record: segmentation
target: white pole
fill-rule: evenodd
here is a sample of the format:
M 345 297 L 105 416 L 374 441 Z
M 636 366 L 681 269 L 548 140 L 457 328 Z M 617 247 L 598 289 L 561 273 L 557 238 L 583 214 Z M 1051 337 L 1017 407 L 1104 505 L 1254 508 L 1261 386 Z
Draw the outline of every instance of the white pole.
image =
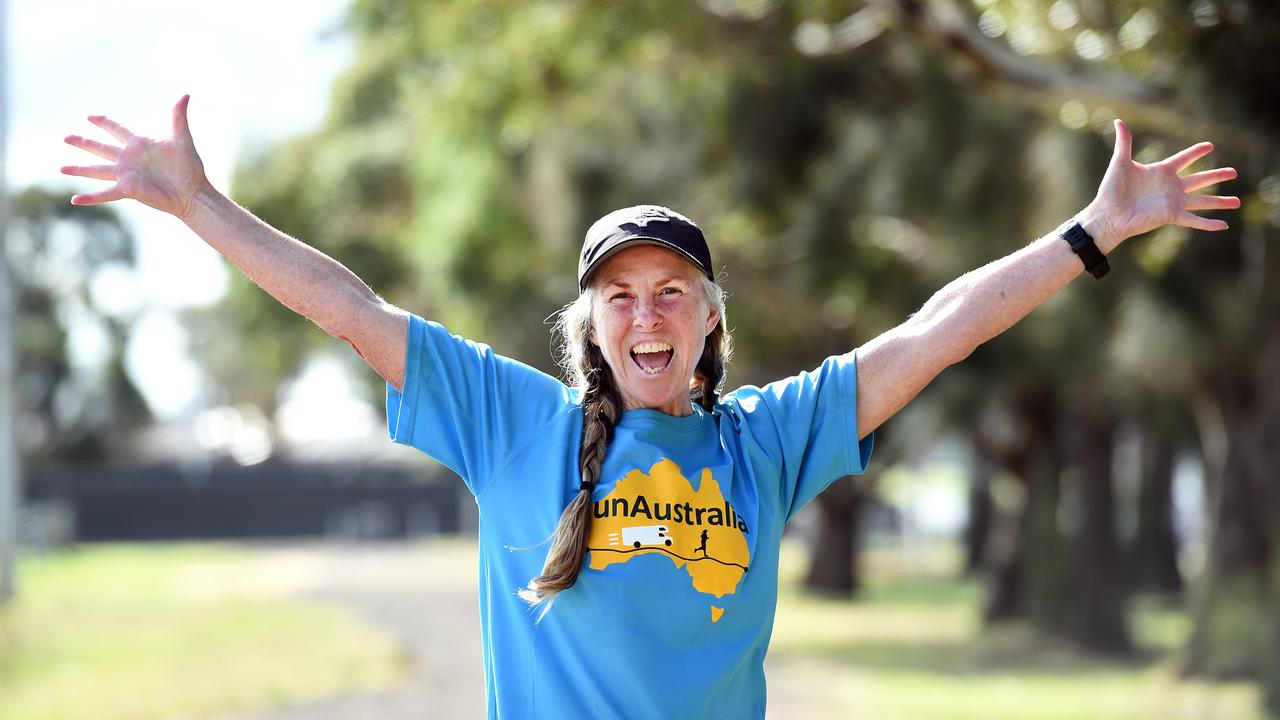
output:
M 7 183 L 7 120 L 8 108 L 7 79 L 9 68 L 7 33 L 7 1 L 0 0 L 0 605 L 8 603 L 16 594 L 15 564 L 16 558 L 16 528 L 19 502 L 20 468 L 15 436 L 16 390 L 16 355 L 14 326 L 17 320 L 15 294 L 9 270 L 5 239 L 9 223 L 9 203 Z

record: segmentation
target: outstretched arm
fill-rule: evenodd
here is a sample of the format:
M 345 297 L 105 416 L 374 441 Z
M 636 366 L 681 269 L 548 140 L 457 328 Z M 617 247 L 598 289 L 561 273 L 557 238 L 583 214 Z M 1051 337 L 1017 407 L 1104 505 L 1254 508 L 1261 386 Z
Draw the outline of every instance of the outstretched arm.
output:
M 115 182 L 103 191 L 73 196 L 72 204 L 89 205 L 131 198 L 175 216 L 277 300 L 318 325 L 325 332 L 348 343 L 382 377 L 398 389 L 403 385 L 408 313 L 383 301 L 346 267 L 321 252 L 269 226 L 217 190 L 207 180 L 187 123 L 188 96 L 183 96 L 173 108 L 173 137 L 160 141 L 136 135 L 104 116 L 89 116 L 89 121 L 113 135 L 119 147 L 70 134 L 65 141 L 107 160 L 110 164 L 62 167 L 65 174 Z
M 903 407 L 945 368 L 966 358 L 977 346 L 1003 332 L 1081 273 L 1084 265 L 1056 231 L 1015 252 L 964 275 L 941 289 L 912 318 L 863 345 L 858 351 L 857 396 L 858 437 L 863 438 Z M 1094 201 L 1075 217 L 1106 255 L 1126 239 L 1171 223 L 1211 232 L 1228 228 L 1225 221 L 1200 217 L 1191 211 L 1239 208 L 1238 197 L 1191 194 L 1195 191 L 1237 177 L 1234 168 L 1219 168 L 1183 176 L 1179 174 L 1212 150 L 1211 143 L 1198 143 L 1158 163 L 1143 165 L 1131 160 L 1131 133 L 1123 122 L 1116 120 L 1116 148 Z

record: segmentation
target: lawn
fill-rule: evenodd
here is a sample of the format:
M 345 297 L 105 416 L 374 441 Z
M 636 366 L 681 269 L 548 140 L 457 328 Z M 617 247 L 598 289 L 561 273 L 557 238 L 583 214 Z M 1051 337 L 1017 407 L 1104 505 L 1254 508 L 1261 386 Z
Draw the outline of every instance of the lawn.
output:
M 304 601 L 296 596 L 313 578 L 317 553 L 259 552 L 221 545 L 108 545 L 27 560 L 20 565 L 21 602 L 0 614 L 0 720 L 151 719 L 199 718 L 359 689 L 389 687 L 402 681 L 408 671 L 392 640 L 340 608 Z M 855 717 L 882 720 L 961 720 L 1260 719 L 1257 687 L 1247 683 L 1213 684 L 1178 680 L 1171 659 L 1188 631 L 1186 618 L 1176 610 L 1141 601 L 1134 615 L 1134 635 L 1144 652 L 1127 662 L 1088 658 L 1059 643 L 1048 643 L 1020 627 L 983 631 L 978 617 L 982 588 L 975 582 L 955 582 L 956 555 L 945 549 L 907 555 L 889 548 L 864 554 L 866 589 L 856 602 L 817 598 L 801 592 L 798 579 L 806 564 L 802 547 L 785 541 L 779 607 L 768 663 L 770 720 L 818 720 Z M 434 568 L 454 568 L 439 579 L 459 588 L 475 589 L 475 542 L 431 541 L 421 547 Z
M 864 556 L 867 587 L 857 603 L 810 597 L 799 590 L 799 575 L 805 566 L 802 548 L 789 544 L 785 549 L 780 605 L 770 652 L 770 688 L 807 699 L 802 709 L 787 714 L 799 718 L 875 718 L 879 720 L 1056 720 L 1072 718 L 1174 720 L 1179 718 L 1249 720 L 1261 717 L 1257 687 L 1248 683 L 1212 684 L 1179 680 L 1173 670 L 1173 656 L 1189 629 L 1184 614 L 1146 601 L 1135 604 L 1134 635 L 1143 652 L 1127 662 L 1089 658 L 1060 643 L 1048 642 L 1019 627 L 983 632 L 980 622 L 981 587 L 976 583 L 954 581 L 958 558 L 949 551 L 913 555 L 909 562 L 897 551 L 877 551 Z
M 199 717 L 322 696 L 348 689 L 385 687 L 397 683 L 405 674 L 393 640 L 339 608 L 291 598 L 316 570 L 282 552 L 257 553 L 220 545 L 107 545 L 24 559 L 18 564 L 19 601 L 0 612 L 0 720 L 144 720 Z

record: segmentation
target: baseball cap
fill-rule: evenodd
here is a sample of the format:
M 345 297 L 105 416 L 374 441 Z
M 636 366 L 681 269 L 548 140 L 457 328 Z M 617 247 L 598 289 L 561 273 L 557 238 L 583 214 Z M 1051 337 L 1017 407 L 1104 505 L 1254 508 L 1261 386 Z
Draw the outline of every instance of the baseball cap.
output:
M 669 248 L 683 255 L 710 279 L 714 280 L 709 248 L 701 229 L 686 217 L 668 208 L 655 205 L 638 205 L 613 211 L 596 221 L 587 232 L 580 256 L 578 274 L 580 290 L 584 290 L 591 273 L 613 254 L 626 246 L 636 244 L 651 244 Z

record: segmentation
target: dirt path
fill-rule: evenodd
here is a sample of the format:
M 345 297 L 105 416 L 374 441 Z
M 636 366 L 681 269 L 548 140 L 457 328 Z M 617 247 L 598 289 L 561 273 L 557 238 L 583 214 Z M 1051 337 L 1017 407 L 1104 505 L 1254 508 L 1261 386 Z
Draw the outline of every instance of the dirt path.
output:
M 390 691 L 353 693 L 220 720 L 421 720 L 425 718 L 484 718 L 485 700 L 474 553 L 460 552 L 457 546 L 432 547 L 419 544 L 379 544 L 343 546 L 318 543 L 311 545 L 264 549 L 265 553 L 286 554 L 298 562 L 318 564 L 320 571 L 300 594 L 307 598 L 344 605 L 396 638 L 407 655 L 412 674 L 409 683 Z

